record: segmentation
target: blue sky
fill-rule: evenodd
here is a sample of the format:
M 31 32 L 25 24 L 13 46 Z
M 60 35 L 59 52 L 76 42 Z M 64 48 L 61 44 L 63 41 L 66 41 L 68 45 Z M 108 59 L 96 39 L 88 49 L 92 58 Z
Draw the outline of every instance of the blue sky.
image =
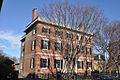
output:
M 4 51 L 4 52 L 10 56 L 14 56 L 18 58 L 19 58 L 20 54 L 20 39 L 23 34 L 24 36 L 24 33 L 23 32 L 27 24 L 29 24 L 31 21 L 31 13 L 33 12 L 31 12 L 33 8 L 37 8 L 39 9 L 44 5 L 48 5 L 50 3 L 59 1 L 61 0 L 4 0 L 3 3 L 2 9 L 0 15 L 0 49 Z M 120 20 L 120 7 L 119 9 L 120 5 L 120 0 L 65 0 L 68 1 L 70 3 L 75 4 L 79 2 L 80 2 L 81 5 L 94 5 L 101 9 L 102 10 L 103 10 L 105 16 L 109 18 L 109 20 Z

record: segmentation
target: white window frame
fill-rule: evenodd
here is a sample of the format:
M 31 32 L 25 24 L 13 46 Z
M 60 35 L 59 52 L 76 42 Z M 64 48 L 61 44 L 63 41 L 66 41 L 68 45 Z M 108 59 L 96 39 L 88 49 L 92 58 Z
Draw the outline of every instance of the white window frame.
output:
M 48 39 L 42 39 L 43 40 L 43 43 L 41 45 L 43 44 L 44 45 L 44 41 L 46 41 L 47 42 L 47 48 L 45 49 L 43 48 L 43 50 L 48 50 L 49 49 L 49 40 Z M 43 46 L 42 46 L 43 47 Z
M 48 33 L 50 33 L 50 27 L 43 26 L 42 29 L 42 33 L 50 34 Z M 45 32 L 43 32 L 43 28 L 46 29 L 48 29 L 47 33 Z
M 36 43 L 35 40 L 36 42 L 35 38 L 32 42 L 32 50 L 35 50 Z
M 62 49 L 62 42 L 60 41 L 56 41 L 57 44 L 58 42 L 60 47 L 60 50 L 55 50 L 57 51 L 61 51 Z M 56 46 L 56 45 L 55 43 L 55 48 Z
M 39 67 L 42 69 L 48 69 L 49 64 L 48 61 L 49 58 L 47 57 L 41 57 L 41 59 L 39 60 L 44 59 L 48 60 L 47 61 L 46 65 L 48 66 L 45 67 Z M 41 65 L 41 61 L 40 60 L 40 65 Z
M 31 58 L 30 61 L 30 67 L 32 70 L 35 66 L 35 58 Z
M 37 32 L 37 28 L 35 26 L 32 31 L 33 34 L 36 34 Z
M 77 63 L 77 69 L 84 69 L 84 62 L 82 60 L 78 60 Z M 80 68 L 78 68 L 78 62 L 80 62 L 79 66 L 80 64 Z M 81 64 L 82 64 L 82 65 L 81 66 Z
M 54 63 L 56 68 L 58 69 L 62 69 L 61 66 L 62 64 L 62 68 L 63 67 L 62 63 L 63 64 L 61 61 L 64 59 L 59 59 L 55 58 L 54 60 L 59 60 L 60 61 L 60 67 L 57 67 L 56 63 Z

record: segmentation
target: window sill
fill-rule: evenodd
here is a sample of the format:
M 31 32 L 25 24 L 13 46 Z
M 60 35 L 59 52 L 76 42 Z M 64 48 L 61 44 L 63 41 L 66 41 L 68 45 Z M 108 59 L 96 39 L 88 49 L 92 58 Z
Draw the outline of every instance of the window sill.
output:
M 43 69 L 49 69 L 46 67 L 44 68 L 40 68 Z

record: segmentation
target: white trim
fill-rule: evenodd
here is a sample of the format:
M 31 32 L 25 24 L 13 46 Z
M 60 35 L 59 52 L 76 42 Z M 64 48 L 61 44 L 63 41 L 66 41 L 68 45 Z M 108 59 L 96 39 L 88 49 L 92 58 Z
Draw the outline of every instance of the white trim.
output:
M 48 41 L 50 40 L 46 38 L 42 38 L 42 40 Z
M 38 20 L 38 18 L 36 19 L 27 26 L 24 31 L 30 27 L 32 25 Z
M 46 25 L 43 25 L 42 29 L 43 27 L 49 29 L 50 29 L 50 26 Z
M 80 58 L 76 61 L 84 61 L 82 60 L 84 59 Z
M 48 56 L 41 56 L 41 58 L 46 59 L 48 59 Z
M 34 53 L 42 56 L 54 56 L 58 57 L 61 56 L 62 58 L 62 55 L 58 54 L 48 53 L 36 52 L 38 53 Z
M 50 59 L 46 56 L 41 56 L 42 59 L 46 59 L 47 61 L 46 65 L 47 63 L 47 66 L 50 65 L 48 63 L 48 59 Z M 41 68 L 43 67 L 40 68 L 43 69 L 48 69 L 48 67 L 45 67 Z M 40 62 L 41 62 L 41 61 L 40 60 Z M 40 63 L 40 65 L 41 65 L 41 64 Z

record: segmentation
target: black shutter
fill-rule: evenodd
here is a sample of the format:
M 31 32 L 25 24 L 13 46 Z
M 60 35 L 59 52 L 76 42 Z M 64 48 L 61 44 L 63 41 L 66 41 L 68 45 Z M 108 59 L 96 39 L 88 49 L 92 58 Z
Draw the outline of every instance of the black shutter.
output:
M 48 69 L 50 66 L 50 59 L 48 59 Z
M 91 63 L 91 70 L 92 68 L 92 61 Z
M 61 70 L 63 67 L 63 60 L 61 60 Z
M 57 49 L 57 43 L 55 41 L 55 52 Z
M 84 66 L 84 65 L 82 60 L 82 70 Z
M 56 68 L 56 59 L 54 59 L 54 68 Z
M 90 54 L 92 54 L 92 49 L 90 47 Z
M 41 49 L 43 49 L 43 40 L 41 40 Z
M 63 45 L 61 41 L 61 52 L 63 49 Z
M 50 33 L 50 28 L 49 30 L 49 35 Z
M 36 40 L 34 40 L 34 49 L 36 49 Z
M 48 41 L 48 50 L 50 50 L 50 41 Z
M 88 61 L 87 63 L 87 66 L 86 66 L 88 70 Z
M 30 69 L 31 67 L 31 58 L 30 60 Z
M 77 61 L 77 68 L 79 68 L 79 61 Z
M 40 58 L 40 68 L 42 68 L 42 58 Z
M 75 57 L 73 60 L 73 64 L 75 67 Z
M 86 49 L 86 55 L 88 53 L 87 50 L 87 46 Z
M 33 58 L 33 69 L 35 66 L 35 58 Z

